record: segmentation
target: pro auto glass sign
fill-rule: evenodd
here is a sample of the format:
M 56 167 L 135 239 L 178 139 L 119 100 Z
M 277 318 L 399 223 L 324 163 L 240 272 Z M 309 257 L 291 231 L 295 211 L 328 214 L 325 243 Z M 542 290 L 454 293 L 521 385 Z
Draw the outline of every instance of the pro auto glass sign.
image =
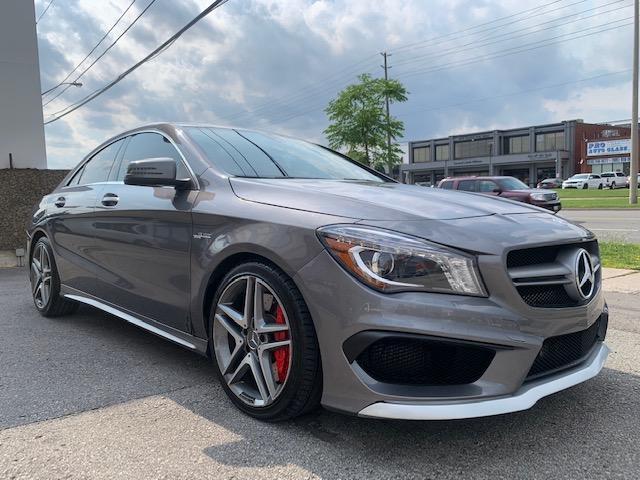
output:
M 630 144 L 630 139 L 622 139 L 618 140 L 601 141 L 587 142 L 587 156 L 595 156 L 611 154 L 620 154 L 629 153 L 631 149 Z

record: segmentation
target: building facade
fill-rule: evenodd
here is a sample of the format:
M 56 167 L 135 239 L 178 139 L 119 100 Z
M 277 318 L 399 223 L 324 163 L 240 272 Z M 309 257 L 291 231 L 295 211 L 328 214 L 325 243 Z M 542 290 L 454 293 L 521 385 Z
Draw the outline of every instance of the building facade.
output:
M 598 140 L 603 131 L 616 129 L 610 125 L 588 124 L 580 120 L 570 120 L 552 124 L 539 125 L 507 130 L 497 130 L 425 140 L 409 142 L 409 163 L 401 166 L 402 178 L 404 182 L 426 185 L 434 185 L 443 178 L 457 176 L 509 175 L 518 178 L 529 185 L 534 186 L 542 179 L 556 177 L 567 178 L 575 173 L 586 171 L 594 166 L 586 161 L 588 144 L 589 139 Z
M 599 128 L 593 129 L 589 128 L 585 129 L 584 148 L 580 166 L 580 172 L 587 173 L 621 172 L 628 176 L 630 172 L 630 159 L 631 147 L 630 134 L 631 132 L 630 125 L 623 125 L 621 126 L 609 126 L 603 129 Z
M 45 169 L 47 165 L 46 160 L 41 91 L 35 21 L 34 2 L 25 0 L 7 0 L 2 2 L 2 14 L 0 14 L 0 168 L 34 168 Z

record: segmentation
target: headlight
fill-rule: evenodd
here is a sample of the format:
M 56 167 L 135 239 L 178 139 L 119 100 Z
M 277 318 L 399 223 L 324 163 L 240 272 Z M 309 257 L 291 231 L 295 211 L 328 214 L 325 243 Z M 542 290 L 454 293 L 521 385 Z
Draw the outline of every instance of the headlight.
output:
M 530 197 L 532 200 L 540 201 L 544 201 L 545 199 L 545 194 L 543 193 L 532 193 L 531 192 Z
M 370 227 L 347 225 L 332 225 L 318 229 L 319 237 L 329 251 L 345 269 L 366 284 L 382 292 L 417 291 L 424 291 L 482 296 L 487 296 L 475 264 L 475 258 L 463 253 L 454 251 L 421 239 L 387 230 Z

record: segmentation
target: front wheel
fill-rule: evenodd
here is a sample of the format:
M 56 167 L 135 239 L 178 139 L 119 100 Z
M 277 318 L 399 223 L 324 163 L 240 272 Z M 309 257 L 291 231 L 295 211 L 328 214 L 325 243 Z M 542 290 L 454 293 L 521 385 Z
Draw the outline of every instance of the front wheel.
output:
M 78 304 L 60 296 L 60 280 L 55 261 L 51 245 L 47 237 L 42 237 L 35 243 L 31 257 L 30 268 L 30 279 L 33 301 L 40 314 L 46 317 L 54 317 L 73 313 L 77 310 Z
M 586 183 L 584 184 L 583 185 L 582 189 L 588 189 L 588 184 Z
M 211 344 L 219 378 L 225 391 L 233 403 L 241 410 L 253 417 L 267 421 L 279 421 L 289 419 L 310 411 L 318 406 L 322 388 L 322 379 L 319 349 L 314 327 L 307 306 L 293 281 L 281 271 L 269 265 L 257 261 L 237 266 L 225 276 L 216 293 L 211 313 Z

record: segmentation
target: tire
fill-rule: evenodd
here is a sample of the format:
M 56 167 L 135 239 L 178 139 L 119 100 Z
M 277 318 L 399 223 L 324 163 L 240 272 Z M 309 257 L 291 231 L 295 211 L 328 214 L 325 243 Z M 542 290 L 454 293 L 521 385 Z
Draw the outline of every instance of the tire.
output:
M 588 184 L 586 183 L 584 184 L 583 185 L 582 189 L 588 189 Z
M 611 186 L 610 184 L 610 189 L 613 190 L 616 188 L 616 183 L 614 182 L 612 182 Z
M 603 184 L 599 184 L 598 189 L 601 190 L 603 189 Z
M 250 262 L 239 265 L 226 274 L 216 291 L 210 314 L 209 330 L 211 351 L 216 371 L 224 390 L 235 406 L 245 413 L 259 420 L 273 422 L 288 420 L 311 411 L 318 407 L 322 391 L 322 370 L 318 343 L 313 323 L 305 302 L 293 281 L 277 268 L 263 262 Z M 256 291 L 260 288 L 260 300 L 252 300 L 252 312 L 261 307 L 262 321 L 254 320 L 258 315 L 246 315 L 246 299 L 257 299 Z M 288 328 L 287 332 L 261 334 L 259 324 L 268 329 L 279 324 Z M 279 364 L 275 352 L 281 353 L 284 347 L 287 351 L 288 367 L 285 374 L 283 364 Z M 269 350 L 269 346 L 279 341 L 290 342 L 288 346 Z M 261 391 L 251 365 L 255 366 L 259 377 L 263 379 Z M 275 304 L 276 317 L 272 314 Z M 246 373 L 239 374 L 242 368 Z
M 30 260 L 30 280 L 33 300 L 36 308 L 43 317 L 54 317 L 72 314 L 77 310 L 79 305 L 75 302 L 66 299 L 60 296 L 60 280 L 52 248 L 50 243 L 47 237 L 42 237 L 34 244 Z

